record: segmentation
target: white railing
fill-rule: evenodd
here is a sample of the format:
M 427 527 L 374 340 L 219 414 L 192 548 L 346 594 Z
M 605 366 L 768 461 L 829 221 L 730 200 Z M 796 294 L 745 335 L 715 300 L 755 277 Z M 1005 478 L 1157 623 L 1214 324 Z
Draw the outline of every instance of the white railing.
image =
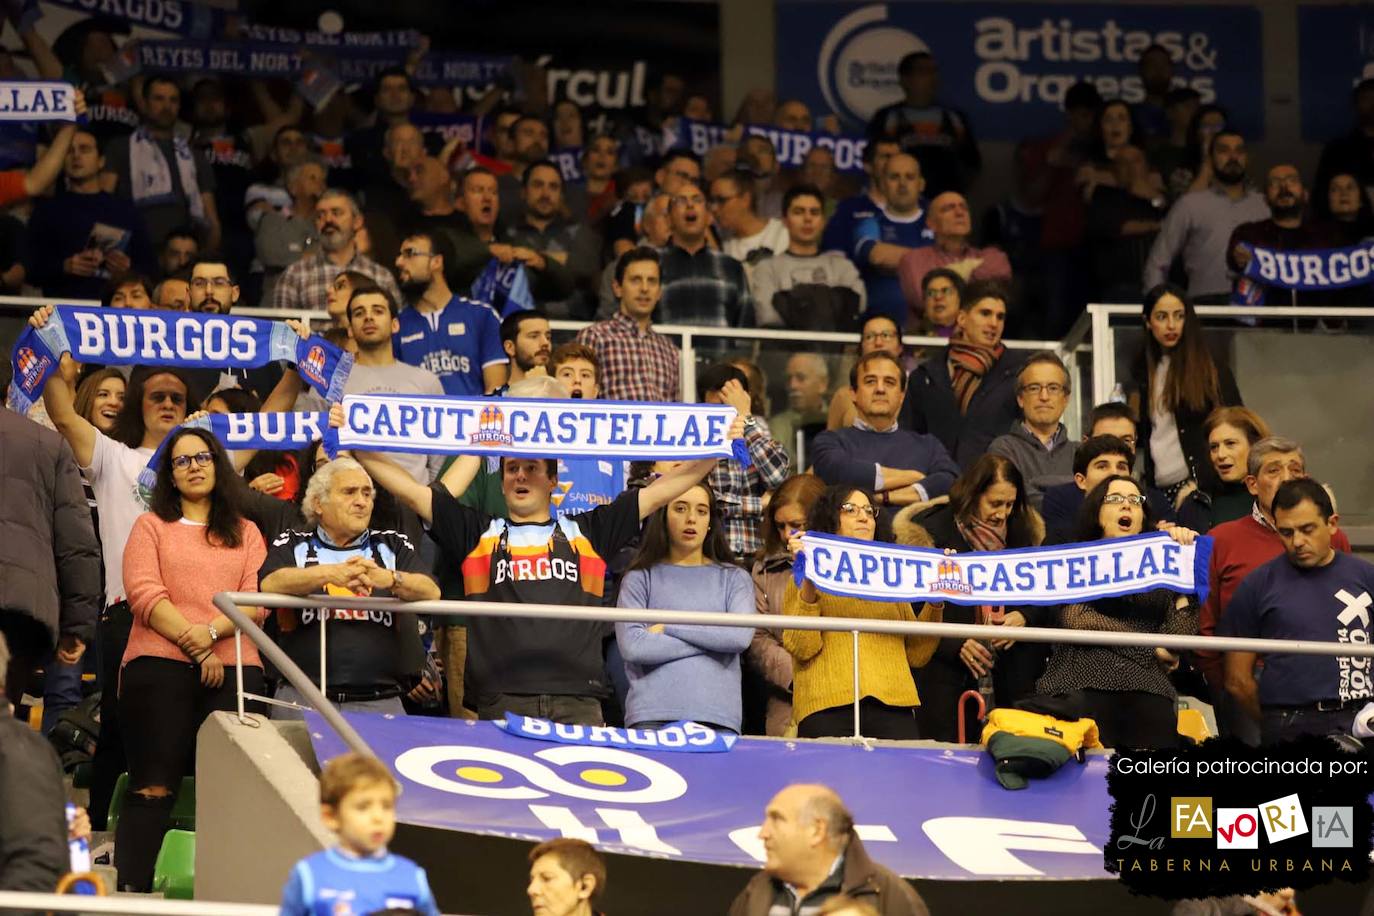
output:
M 1021 642 L 1247 652 L 1374 658 L 1374 644 L 1275 639 L 1210 637 L 1059 629 L 1053 628 L 893 621 L 852 618 L 823 618 L 680 611 L 444 600 L 403 603 L 392 598 L 348 598 L 349 606 L 362 610 L 380 609 L 437 616 L 491 617 L 739 627 L 776 630 L 806 630 L 851 633 L 853 646 L 854 740 L 863 740 L 860 725 L 860 633 L 984 639 L 1014 639 Z M 239 719 L 245 720 L 245 699 L 292 706 L 244 692 L 242 672 L 242 640 L 245 634 L 316 712 L 320 714 L 354 751 L 376 756 L 322 692 L 328 688 L 323 678 L 318 688 L 301 669 L 240 607 L 285 608 L 333 608 L 339 598 L 316 598 L 252 592 L 221 592 L 214 597 L 214 605 L 235 624 L 236 675 Z M 321 623 L 320 630 L 322 676 L 328 627 Z
M 177 901 L 142 895 L 110 896 L 103 897 L 0 891 L 0 914 L 8 913 L 57 912 L 87 914 L 124 914 L 128 916 L 276 916 L 281 911 L 276 906 L 206 901 Z

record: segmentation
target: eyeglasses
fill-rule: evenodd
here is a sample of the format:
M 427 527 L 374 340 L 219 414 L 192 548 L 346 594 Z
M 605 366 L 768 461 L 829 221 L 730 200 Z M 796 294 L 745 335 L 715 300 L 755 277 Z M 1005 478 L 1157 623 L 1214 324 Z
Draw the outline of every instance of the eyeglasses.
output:
M 840 505 L 840 510 L 843 515 L 850 516 L 855 516 L 862 513 L 871 519 L 875 519 L 878 513 L 877 508 L 870 504 L 862 505 L 849 502 Z
M 926 290 L 925 294 L 927 297 L 940 298 L 951 295 L 955 295 L 957 292 L 955 288 L 951 286 L 945 287 L 931 287 Z
M 1118 505 L 1127 504 L 1137 506 L 1144 506 L 1146 502 L 1146 498 L 1142 495 L 1138 494 L 1130 494 L 1110 493 L 1103 496 L 1103 504 L 1108 505 Z
M 171 460 L 172 467 L 179 470 L 184 470 L 190 467 L 193 460 L 198 467 L 205 467 L 209 465 L 213 462 L 213 454 L 209 451 L 202 451 L 191 455 L 182 455 L 173 457 Z
M 155 405 L 167 401 L 174 405 L 183 405 L 187 402 L 185 395 L 179 393 L 163 391 L 148 392 L 148 397 Z
M 1020 390 L 1024 393 L 1034 396 L 1038 396 L 1042 391 L 1052 396 L 1058 396 L 1067 393 L 1068 390 L 1067 386 L 1059 383 L 1031 383 L 1021 386 Z
M 868 341 L 879 340 L 895 340 L 898 336 L 896 332 L 884 330 L 886 331 L 866 332 L 862 335 L 862 340 Z
M 684 195 L 679 195 L 674 198 L 674 202 L 681 206 L 685 206 L 689 205 L 700 206 L 706 203 L 705 198 L 699 195 L 688 196 Z
M 233 283 L 227 278 L 223 277 L 209 278 L 200 277 L 191 279 L 190 285 L 192 288 L 203 289 L 211 287 L 217 290 L 227 289 Z
M 433 256 L 433 252 L 419 250 L 412 248 L 402 248 L 399 252 L 400 256 L 405 258 L 420 257 L 429 257 Z

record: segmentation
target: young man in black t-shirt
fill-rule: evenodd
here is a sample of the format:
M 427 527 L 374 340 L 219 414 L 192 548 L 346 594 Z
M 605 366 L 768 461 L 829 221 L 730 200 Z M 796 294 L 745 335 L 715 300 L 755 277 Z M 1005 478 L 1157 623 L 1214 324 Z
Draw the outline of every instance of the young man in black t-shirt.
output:
M 1374 566 L 1332 546 L 1338 520 L 1326 489 L 1308 477 L 1281 484 L 1270 509 L 1286 554 L 1255 569 L 1240 583 L 1216 629 L 1217 636 L 1279 638 L 1366 646 L 1370 643 Z M 1258 653 L 1229 651 L 1225 655 L 1225 686 L 1244 711 L 1261 723 L 1261 742 L 1267 744 L 1305 734 L 1350 733 L 1355 713 L 1374 697 L 1370 657 L 1266 653 L 1263 677 L 1257 683 L 1254 671 Z
M 550 509 L 551 495 L 558 486 L 557 459 L 503 458 L 501 482 L 510 517 L 495 518 L 461 505 L 443 484 L 425 487 L 380 453 L 356 452 L 356 457 L 376 482 L 417 513 L 430 526 L 430 533 L 448 557 L 458 558 L 468 599 L 503 602 L 600 607 L 606 578 L 606 560 L 638 535 L 641 520 L 703 480 L 717 463 L 711 458 L 683 463 L 644 488 L 621 493 L 614 501 L 586 512 L 563 515 L 555 521 Z M 600 699 L 607 691 L 602 655 L 603 624 L 593 621 L 487 617 L 468 618 L 467 696 L 472 698 L 482 719 L 502 718 L 507 711 L 570 724 L 601 725 Z M 737 416 L 726 437 L 731 440 L 743 437 L 743 418 Z M 334 409 L 330 422 L 341 426 L 342 410 Z

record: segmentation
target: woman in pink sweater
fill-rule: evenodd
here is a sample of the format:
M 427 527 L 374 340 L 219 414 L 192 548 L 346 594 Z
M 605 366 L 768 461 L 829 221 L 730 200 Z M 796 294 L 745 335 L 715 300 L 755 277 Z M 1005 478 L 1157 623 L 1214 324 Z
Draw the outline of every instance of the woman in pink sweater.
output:
M 119 709 L 128 751 L 130 790 L 117 831 L 119 885 L 143 893 L 150 889 L 154 864 L 182 776 L 193 771 L 196 732 L 211 712 L 235 708 L 234 680 L 225 673 L 234 663 L 233 624 L 214 607 L 212 597 L 220 591 L 257 591 L 257 575 L 267 553 L 260 531 L 241 515 L 236 497 L 240 484 L 224 449 L 213 433 L 183 428 L 172 434 L 159 463 L 149 511 L 137 518 L 124 551 L 123 576 L 134 622 L 120 672 Z M 255 645 L 243 641 L 244 689 L 261 695 L 264 673 Z

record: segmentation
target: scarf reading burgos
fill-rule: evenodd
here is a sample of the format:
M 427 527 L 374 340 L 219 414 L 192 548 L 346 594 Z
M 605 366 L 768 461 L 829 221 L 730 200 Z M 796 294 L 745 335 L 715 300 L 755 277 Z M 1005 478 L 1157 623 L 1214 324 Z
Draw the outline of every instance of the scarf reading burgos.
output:
M 964 605 L 1049 605 L 1073 603 L 1164 588 L 1206 599 L 1212 538 L 1200 537 L 1190 547 L 1177 544 L 1167 533 L 1157 532 L 1135 536 L 1059 546 L 948 555 L 937 549 L 911 547 L 818 534 L 802 535 L 803 549 L 793 565 L 797 583 L 809 578 L 820 591 L 853 598 L 886 601 L 944 601 Z
M 139 475 L 139 484 L 151 491 L 155 485 L 157 470 L 168 441 L 179 429 L 190 428 L 207 430 L 215 435 L 227 450 L 294 450 L 323 439 L 328 426 L 329 413 L 325 412 L 285 413 L 257 413 L 213 414 L 187 421 L 169 432 Z
M 110 365 L 168 366 L 199 368 L 256 368 L 281 360 L 294 363 L 300 376 L 326 400 L 339 401 L 354 358 L 317 335 L 302 339 L 284 323 L 232 315 L 207 315 L 167 311 L 58 306 L 49 322 L 41 329 L 26 327 L 14 347 L 14 377 L 9 400 L 17 412 L 26 413 L 41 394 L 48 377 L 57 369 L 61 355 L 69 352 L 77 362 Z
M 1261 284 L 1287 290 L 1316 291 L 1341 289 L 1374 283 L 1374 245 L 1367 241 L 1357 245 L 1344 248 L 1281 251 L 1240 243 L 1252 255 L 1243 273 L 1244 277 Z
M 956 401 L 962 414 L 966 414 L 974 394 L 985 375 L 1006 350 L 1002 344 L 990 347 L 963 340 L 950 340 L 948 358 L 951 364 L 951 379 Z
M 638 402 L 383 395 L 351 395 L 343 399 L 344 427 L 326 432 L 326 452 L 333 448 L 437 454 L 483 454 L 533 458 L 592 457 L 644 460 L 690 460 L 704 458 L 733 458 L 748 465 L 748 451 L 743 439 L 732 442 L 725 437 L 735 417 L 735 408 L 723 405 L 644 403 Z

